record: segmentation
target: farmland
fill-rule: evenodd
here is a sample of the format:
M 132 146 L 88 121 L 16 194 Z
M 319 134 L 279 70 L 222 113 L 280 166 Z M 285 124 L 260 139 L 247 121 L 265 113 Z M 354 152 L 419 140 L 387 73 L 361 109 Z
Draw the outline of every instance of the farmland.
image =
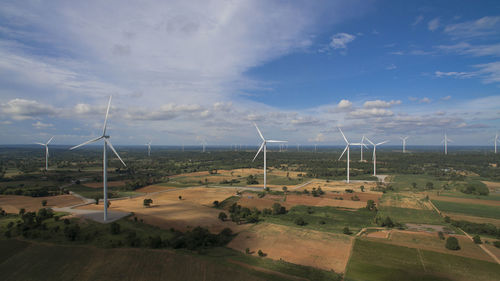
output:
M 414 223 L 437 224 L 443 224 L 443 219 L 433 210 L 424 210 L 405 208 L 385 206 L 381 206 L 377 215 L 381 218 L 390 217 L 395 221 L 399 223 Z
M 439 209 L 444 212 L 455 213 L 481 217 L 487 218 L 500 219 L 500 206 L 495 206 L 479 204 L 471 204 L 451 202 L 435 200 L 432 200 L 433 204 Z

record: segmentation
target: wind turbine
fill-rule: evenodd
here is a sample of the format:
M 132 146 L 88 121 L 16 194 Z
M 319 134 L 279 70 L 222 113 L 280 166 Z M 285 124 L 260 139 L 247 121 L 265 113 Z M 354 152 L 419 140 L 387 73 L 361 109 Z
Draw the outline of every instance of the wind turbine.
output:
M 448 142 L 452 142 L 454 141 L 448 138 L 446 133 L 445 132 L 444 139 L 440 142 L 443 143 L 444 143 L 444 150 L 446 156 L 447 154 L 447 150 Z
M 150 156 L 151 150 L 151 145 L 152 141 L 150 139 L 149 142 L 145 144 L 147 146 L 148 150 L 147 149 L 148 155 L 149 156 Z
M 108 200 L 107 195 L 108 197 L 107 190 L 107 154 L 106 149 L 109 144 L 109 147 L 125 167 L 127 166 L 118 154 L 109 140 L 110 136 L 106 135 L 107 123 L 109 112 L 112 97 L 110 96 L 107 109 L 103 127 L 103 132 L 101 136 L 91 140 L 85 142 L 79 145 L 69 148 L 72 150 L 91 143 L 98 141 L 102 139 L 104 140 L 103 145 L 103 181 L 104 203 L 104 221 L 107 222 L 107 204 Z
M 351 182 L 350 181 L 349 167 L 350 163 L 350 145 L 363 145 L 360 143 L 349 143 L 349 142 L 340 128 L 340 127 L 338 128 L 342 135 L 346 143 L 346 146 L 344 150 L 338 160 L 340 160 L 346 151 L 347 151 L 347 183 Z
M 263 148 L 264 158 L 264 188 L 265 190 L 267 186 L 266 183 L 267 185 L 266 179 L 267 181 L 267 174 L 266 157 L 267 147 L 267 143 L 283 143 L 288 141 L 272 140 L 266 140 L 263 136 L 257 125 L 254 122 L 254 125 L 256 128 L 259 135 L 262 140 L 262 142 L 259 149 L 254 158 L 252 161 L 253 162 L 261 151 Z
M 406 137 L 400 137 L 401 141 L 402 139 L 403 147 L 403 153 L 406 153 L 406 140 L 407 140 L 409 136 L 404 136 Z
M 494 153 L 497 154 L 497 143 L 500 142 L 498 132 L 497 132 L 494 139 Z
M 52 140 L 55 137 L 51 137 L 45 144 L 43 143 L 37 143 L 39 142 L 35 143 L 41 145 L 45 147 L 45 159 L 46 157 L 45 166 L 45 171 L 48 171 L 48 160 L 49 154 L 48 145 Z
M 372 141 L 365 137 L 365 138 L 373 147 L 373 175 L 376 176 L 376 148 L 379 144 L 380 145 L 387 143 L 389 141 L 385 141 L 377 143 L 376 144 L 372 142 Z
M 360 153 L 361 157 L 360 162 L 363 162 L 363 146 L 367 147 L 366 146 L 364 143 L 364 141 L 366 137 L 363 135 L 362 139 L 360 143 Z

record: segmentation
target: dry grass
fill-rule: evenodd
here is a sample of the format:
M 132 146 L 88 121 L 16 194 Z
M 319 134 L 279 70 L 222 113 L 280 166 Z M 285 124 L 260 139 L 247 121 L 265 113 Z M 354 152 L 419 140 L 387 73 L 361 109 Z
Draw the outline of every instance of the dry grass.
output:
M 65 195 L 42 197 L 34 197 L 11 195 L 0 195 L 0 205 L 6 212 L 11 213 L 18 213 L 21 208 L 25 208 L 27 212 L 28 211 L 36 211 L 43 207 L 41 202 L 47 199 L 47 203 L 46 207 L 65 207 L 75 205 L 83 202 L 82 200 L 74 196 L 70 195 Z
M 381 201 L 381 206 L 386 206 L 404 208 L 416 209 L 423 210 L 431 210 L 433 209 L 429 202 L 422 200 L 426 195 L 422 193 L 412 193 L 408 192 L 403 194 L 399 193 L 386 196 Z
M 461 214 L 455 213 L 443 212 L 441 213 L 445 216 L 449 216 L 451 219 L 456 220 L 463 220 L 476 223 L 490 223 L 496 226 L 496 227 L 500 227 L 500 221 L 499 219 L 489 218 L 480 217 Z
M 293 263 L 329 270 L 333 269 L 336 272 L 344 272 L 350 255 L 353 238 L 345 235 L 322 232 L 291 227 L 264 223 L 256 225 L 238 234 L 238 236 L 230 242 L 228 246 L 232 248 L 244 252 L 248 247 L 255 256 L 260 248 L 269 258 L 277 260 L 281 259 Z
M 176 189 L 176 187 L 172 187 L 157 185 L 148 185 L 150 186 L 143 187 L 134 191 L 141 193 L 150 193 L 164 191 L 174 189 Z

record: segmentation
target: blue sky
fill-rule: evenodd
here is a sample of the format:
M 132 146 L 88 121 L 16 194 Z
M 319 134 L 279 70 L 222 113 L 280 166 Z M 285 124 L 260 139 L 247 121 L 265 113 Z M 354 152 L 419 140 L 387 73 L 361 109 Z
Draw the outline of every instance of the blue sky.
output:
M 256 144 L 259 140 L 252 123 L 257 122 L 266 136 L 288 140 L 294 144 L 342 144 L 336 127 L 341 126 L 350 138 L 356 139 L 365 134 L 376 140 L 389 139 L 393 145 L 399 143 L 399 136 L 410 135 L 409 144 L 439 144 L 446 130 L 457 145 L 490 144 L 500 125 L 500 4 L 496 1 L 411 1 L 140 1 L 87 1 L 81 3 L 64 1 L 5 1 L 0 8 L 0 129 L 0 144 L 29 143 L 54 137 L 54 144 L 76 144 L 99 134 L 108 95 L 114 95 L 109 130 L 115 144 L 142 144 L 151 138 L 154 144 L 199 144 L 204 139 L 210 144 Z

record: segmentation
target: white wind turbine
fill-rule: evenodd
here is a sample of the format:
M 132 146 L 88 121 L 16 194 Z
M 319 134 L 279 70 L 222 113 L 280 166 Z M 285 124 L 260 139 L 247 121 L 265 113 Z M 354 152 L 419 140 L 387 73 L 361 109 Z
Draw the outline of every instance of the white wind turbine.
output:
M 377 143 L 376 144 L 372 142 L 372 141 L 365 137 L 365 138 L 373 147 L 373 175 L 376 176 L 376 149 L 378 145 L 381 145 L 386 143 L 389 141 L 385 141 Z
M 48 145 L 52 140 L 55 137 L 51 137 L 46 143 L 41 143 L 37 142 L 36 144 L 37 144 L 41 145 L 45 147 L 45 159 L 46 157 L 45 166 L 45 171 L 48 171 L 48 162 L 49 152 Z
M 266 140 L 263 136 L 257 125 L 254 122 L 254 125 L 256 128 L 259 135 L 262 140 L 262 142 L 259 149 L 254 158 L 252 161 L 253 162 L 261 151 L 263 148 L 264 158 L 264 188 L 265 190 L 267 186 L 266 183 L 267 185 L 266 179 L 267 181 L 267 174 L 266 157 L 267 147 L 267 143 L 283 143 L 288 141 L 272 140 Z
M 365 143 L 364 145 L 364 140 L 367 138 L 363 135 L 362 139 L 360 143 L 360 153 L 361 157 L 360 162 L 363 162 L 363 147 L 366 147 Z
M 443 143 L 444 143 L 444 152 L 446 156 L 447 154 L 447 150 L 448 142 L 452 142 L 454 141 L 448 138 L 446 133 L 445 132 L 444 139 L 440 142 Z
M 346 151 L 347 151 L 347 183 L 351 182 L 350 181 L 350 176 L 349 172 L 350 166 L 350 146 L 353 145 L 363 145 L 360 143 L 349 143 L 349 142 L 340 128 L 340 127 L 338 128 L 342 135 L 346 143 L 346 146 L 344 150 L 338 160 L 340 160 Z
M 144 145 L 146 145 L 148 150 L 147 149 L 148 156 L 150 156 L 151 150 L 151 145 L 152 141 L 150 139 L 149 142 Z
M 98 141 L 102 139 L 104 140 L 103 145 L 103 178 L 104 212 L 104 221 L 107 221 L 107 204 L 108 200 L 107 195 L 108 197 L 107 190 L 107 154 L 106 149 L 109 144 L 109 147 L 114 153 L 125 167 L 127 166 L 118 154 L 109 140 L 110 136 L 106 135 L 107 123 L 111 101 L 111 96 L 110 96 L 107 109 L 103 127 L 103 132 L 101 136 L 97 138 L 87 141 L 79 145 L 69 148 L 72 150 L 85 145 Z
M 494 153 L 497 154 L 497 143 L 500 142 L 498 132 L 497 132 L 494 139 Z
M 406 140 L 407 140 L 409 136 L 404 136 L 406 137 L 400 137 L 401 141 L 402 139 L 403 147 L 403 153 L 406 153 Z

